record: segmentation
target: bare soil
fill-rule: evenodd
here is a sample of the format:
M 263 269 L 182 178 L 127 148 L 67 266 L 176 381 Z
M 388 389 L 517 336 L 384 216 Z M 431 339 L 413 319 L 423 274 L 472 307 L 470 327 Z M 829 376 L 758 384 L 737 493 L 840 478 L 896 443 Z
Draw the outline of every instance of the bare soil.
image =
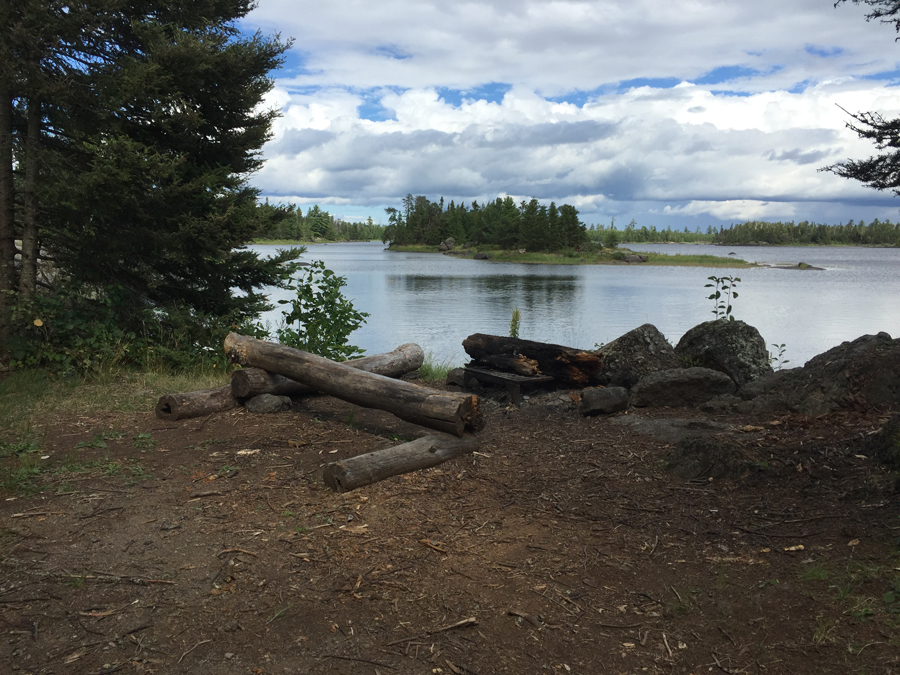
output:
M 337 674 L 644 673 L 900 673 L 900 500 L 888 472 L 867 456 L 867 437 L 886 419 L 873 412 L 842 412 L 815 419 L 800 417 L 715 417 L 684 410 L 635 411 L 610 417 L 582 418 L 567 391 L 535 396 L 519 408 L 482 398 L 487 422 L 479 453 L 344 494 L 333 493 L 320 481 L 323 464 L 411 438 L 423 431 L 391 416 L 326 397 L 305 398 L 293 412 L 270 416 L 237 411 L 166 424 L 148 412 L 48 420 L 49 453 L 29 492 L 4 492 L 0 501 L 0 672 L 45 673 Z M 672 418 L 723 423 L 757 468 L 738 478 L 685 481 L 664 469 Z

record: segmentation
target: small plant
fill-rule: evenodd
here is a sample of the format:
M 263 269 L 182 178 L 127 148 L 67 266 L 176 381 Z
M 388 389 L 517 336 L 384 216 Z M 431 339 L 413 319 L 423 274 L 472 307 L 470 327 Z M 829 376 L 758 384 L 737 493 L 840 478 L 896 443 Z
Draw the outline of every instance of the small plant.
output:
M 734 289 L 741 279 L 737 277 L 729 276 L 718 277 L 713 275 L 707 279 L 713 283 L 706 284 L 704 288 L 715 288 L 714 292 L 707 297 L 715 302 L 713 312 L 717 320 L 726 320 L 735 321 L 734 317 L 732 313 L 732 299 L 738 297 L 738 293 Z
M 512 312 L 512 314 L 509 331 L 509 337 L 514 338 L 519 338 L 519 333 L 521 318 L 521 313 L 517 306 Z
M 141 432 L 134 436 L 132 440 L 132 443 L 135 448 L 144 449 L 151 449 L 155 447 L 156 441 L 152 438 L 152 434 L 149 432 Z
M 75 448 L 88 448 L 103 449 L 107 448 L 106 440 L 123 438 L 124 434 L 116 431 L 107 431 L 97 434 L 95 437 L 88 441 L 83 441 L 77 444 Z
M 308 266 L 296 285 L 289 287 L 297 293 L 294 300 L 278 302 L 291 305 L 290 311 L 283 312 L 284 323 L 276 332 L 279 341 L 283 344 L 334 360 L 341 361 L 363 355 L 364 350 L 348 343 L 348 336 L 366 321 L 367 313 L 357 311 L 350 300 L 344 297 L 340 289 L 346 285 L 346 279 L 327 269 L 322 261 L 314 261 Z M 291 327 L 296 322 L 297 328 Z
M 785 351 L 786 347 L 785 344 L 778 344 L 772 343 L 771 346 L 774 351 L 769 353 L 769 361 L 775 370 L 781 370 L 784 366 L 786 364 L 790 362 L 789 360 L 784 358 Z

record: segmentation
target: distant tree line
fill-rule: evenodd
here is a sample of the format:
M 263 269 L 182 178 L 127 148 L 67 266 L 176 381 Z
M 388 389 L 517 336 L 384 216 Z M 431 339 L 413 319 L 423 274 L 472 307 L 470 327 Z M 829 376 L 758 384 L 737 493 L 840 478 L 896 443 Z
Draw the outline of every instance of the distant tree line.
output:
M 721 228 L 715 235 L 715 243 L 737 245 L 755 243 L 774 245 L 856 245 L 879 246 L 900 246 L 900 223 L 894 225 L 889 221 L 882 221 L 876 218 L 868 224 L 851 220 L 846 224 L 828 225 L 805 221 L 794 223 L 752 221 L 733 225 L 729 228 Z
M 796 223 L 752 221 L 717 228 L 711 225 L 702 233 L 698 227 L 692 232 L 687 228 L 681 231 L 668 228 L 659 230 L 654 226 L 637 226 L 633 219 L 624 229 L 617 229 L 613 220 L 609 226 L 592 224 L 586 233 L 590 241 L 610 246 L 610 242 L 620 243 L 706 243 L 728 245 L 762 244 L 769 245 L 852 245 L 875 246 L 900 246 L 900 223 L 896 224 L 876 219 L 867 224 L 863 220 L 836 225 L 829 225 L 806 221 Z
M 632 220 L 622 231 L 615 228 L 615 219 L 613 219 L 609 226 L 601 225 L 592 225 L 586 234 L 591 242 L 602 243 L 611 248 L 610 242 L 637 243 L 715 243 L 716 230 L 712 226 L 708 227 L 705 235 L 697 228 L 692 232 L 686 226 L 683 231 L 675 230 L 668 227 L 659 231 L 654 225 L 637 227 L 636 221 Z
M 396 245 L 437 245 L 451 236 L 458 244 L 495 246 L 506 250 L 525 249 L 532 252 L 555 251 L 578 247 L 587 242 L 587 232 L 584 224 L 579 221 L 578 212 L 573 206 L 566 204 L 559 206 L 552 202 L 548 205 L 540 204 L 537 199 L 517 203 L 510 197 L 500 198 L 482 205 L 475 201 L 468 206 L 464 203 L 445 205 L 443 198 L 436 202 L 430 201 L 427 197 L 408 194 L 403 200 L 402 209 L 386 208 L 389 221 L 381 240 Z
M 311 206 L 304 216 L 301 208 L 292 205 L 287 207 L 274 207 L 267 204 L 260 207 L 275 213 L 281 213 L 280 217 L 272 217 L 265 220 L 266 225 L 258 231 L 258 238 L 306 242 L 312 242 L 317 240 L 334 241 L 360 241 L 381 240 L 386 226 L 375 224 L 371 216 L 364 222 L 349 222 L 335 218 L 328 212 L 320 209 L 318 205 Z

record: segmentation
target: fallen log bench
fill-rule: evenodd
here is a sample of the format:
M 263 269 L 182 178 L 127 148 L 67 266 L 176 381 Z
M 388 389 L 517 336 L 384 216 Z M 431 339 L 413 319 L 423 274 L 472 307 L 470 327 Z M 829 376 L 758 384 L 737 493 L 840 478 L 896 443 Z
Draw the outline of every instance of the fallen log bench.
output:
M 482 383 L 496 384 L 506 388 L 512 402 L 517 405 L 522 403 L 522 390 L 536 386 L 555 382 L 557 378 L 547 375 L 525 376 L 512 373 L 495 371 L 476 367 L 468 366 L 463 369 L 463 379 L 464 385 L 467 389 L 472 380 L 477 380 Z
M 479 431 L 484 425 L 476 396 L 444 392 L 360 370 L 306 352 L 281 345 L 231 333 L 224 340 L 224 351 L 230 362 L 257 368 L 289 378 L 323 393 L 365 407 L 387 411 L 404 420 L 440 431 L 460 436 L 467 432 Z
M 444 434 L 433 434 L 396 446 L 363 454 L 329 464 L 323 471 L 323 481 L 325 485 L 339 492 L 345 492 L 395 476 L 438 465 L 451 459 L 474 451 L 478 446 L 477 438 L 468 434 L 460 438 Z
M 316 392 L 312 388 L 289 378 L 260 369 L 251 367 L 238 370 L 232 374 L 231 389 L 234 396 L 240 398 L 248 398 L 265 393 L 282 396 L 292 396 L 307 395 Z M 424 361 L 424 351 L 418 344 L 409 343 L 400 346 L 390 352 L 344 361 L 344 364 L 352 368 L 389 377 L 398 377 L 420 368 Z
M 160 396 L 154 412 L 159 419 L 174 421 L 202 416 L 237 408 L 246 400 L 261 394 L 271 394 L 277 396 L 299 396 L 317 393 L 314 389 L 288 378 L 257 368 L 246 368 L 234 371 L 230 384 L 217 388 Z M 391 377 L 398 377 L 420 368 L 424 360 L 424 352 L 418 344 L 408 343 L 400 346 L 390 352 L 365 357 L 344 362 L 349 367 Z

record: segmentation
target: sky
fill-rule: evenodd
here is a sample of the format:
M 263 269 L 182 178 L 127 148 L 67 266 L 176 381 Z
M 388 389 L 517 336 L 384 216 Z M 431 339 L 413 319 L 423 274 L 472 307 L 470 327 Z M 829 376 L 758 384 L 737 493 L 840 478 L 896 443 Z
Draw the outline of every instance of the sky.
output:
M 272 203 L 295 203 L 304 210 L 315 204 L 344 220 L 386 222 L 385 207 L 397 207 L 407 193 L 468 203 L 506 196 L 575 205 L 586 224 L 625 224 L 694 229 L 752 220 L 840 223 L 850 220 L 900 219 L 900 199 L 818 169 L 835 162 L 870 157 L 876 148 L 847 128 L 848 112 L 877 111 L 887 117 L 900 117 L 900 48 L 892 25 L 865 21 L 866 7 L 829 0 L 499 0 L 476 2 L 437 0 L 261 0 L 240 28 L 294 40 L 264 105 L 282 112 L 262 153 L 267 162 L 252 181 Z

